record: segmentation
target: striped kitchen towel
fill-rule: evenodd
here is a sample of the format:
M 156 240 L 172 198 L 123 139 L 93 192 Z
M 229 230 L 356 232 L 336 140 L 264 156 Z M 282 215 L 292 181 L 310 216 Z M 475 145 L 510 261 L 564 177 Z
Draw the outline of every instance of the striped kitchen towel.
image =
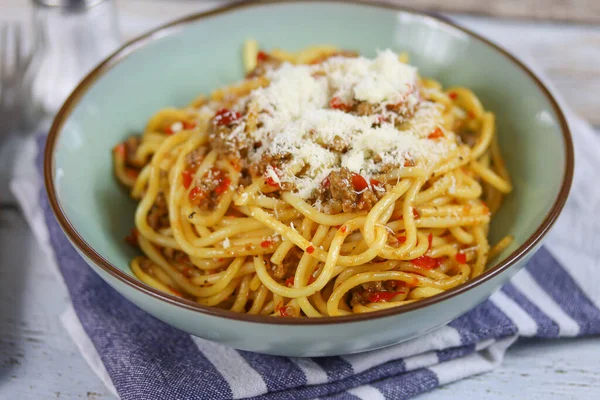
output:
M 507 348 L 520 337 L 558 338 L 600 334 L 600 251 L 596 246 L 600 237 L 600 190 L 593 184 L 600 169 L 600 141 L 588 124 L 571 116 L 571 125 L 574 132 L 577 164 L 572 195 L 545 246 L 532 258 L 527 267 L 487 301 L 444 327 L 405 343 L 366 353 L 340 357 L 302 358 L 279 357 L 240 351 L 191 336 L 154 318 L 127 301 L 100 279 L 86 264 L 72 247 L 60 229 L 49 207 L 48 200 L 40 185 L 41 156 L 37 159 L 38 171 L 28 177 L 20 176 L 13 181 L 12 188 L 40 242 L 64 279 L 72 300 L 72 307 L 63 315 L 63 322 L 89 364 L 115 394 L 122 399 L 218 399 L 241 398 L 272 399 L 405 399 L 462 378 L 490 370 L 500 363 Z M 31 153 L 42 148 L 44 137 L 31 144 Z

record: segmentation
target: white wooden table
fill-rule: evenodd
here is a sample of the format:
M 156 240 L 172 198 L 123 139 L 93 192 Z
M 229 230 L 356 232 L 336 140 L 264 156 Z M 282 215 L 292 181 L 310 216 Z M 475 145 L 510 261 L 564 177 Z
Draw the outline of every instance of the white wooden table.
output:
M 46 261 L 18 210 L 2 209 L 0 213 L 0 399 L 114 399 L 86 364 L 59 321 L 59 317 L 68 303 L 68 295 L 45 265 Z M 600 338 L 587 338 L 574 340 L 520 342 L 509 350 L 503 365 L 494 371 L 447 386 L 420 397 L 426 399 L 441 399 L 460 398 L 464 400 L 520 398 L 537 399 L 600 399 Z M 600 26 L 580 26 L 544 23 L 504 21 L 487 18 L 452 16 L 456 20 L 502 44 L 509 49 L 529 53 L 548 75 L 574 109 L 598 126 L 600 122 L 600 113 L 595 111 L 600 107 Z M 161 23 L 190 12 L 211 7 L 216 2 L 169 2 L 165 0 L 122 0 L 118 3 L 124 37 L 130 37 Z M 26 20 L 29 14 L 27 0 L 0 0 L 0 20 Z

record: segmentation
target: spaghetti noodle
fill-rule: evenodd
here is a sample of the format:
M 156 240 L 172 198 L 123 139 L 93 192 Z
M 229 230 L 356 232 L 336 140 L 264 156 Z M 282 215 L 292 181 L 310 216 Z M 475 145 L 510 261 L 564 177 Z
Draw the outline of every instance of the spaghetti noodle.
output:
M 133 273 L 143 282 L 160 290 L 210 306 L 261 315 L 321 317 L 361 313 L 399 306 L 441 293 L 483 273 L 491 253 L 487 238 L 490 217 L 500 206 L 503 196 L 512 190 L 496 137 L 494 117 L 468 88 L 457 87 L 444 90 L 438 82 L 420 77 L 405 56 L 386 50 L 372 60 L 329 46 L 312 47 L 295 53 L 275 49 L 268 53 L 259 50 L 256 41 L 247 41 L 243 55 L 247 76 L 240 82 L 213 92 L 209 97 L 200 96 L 184 109 L 163 109 L 151 118 L 141 136 L 133 136 L 115 147 L 113 154 L 115 175 L 139 202 L 135 216 L 135 228 L 128 239 L 145 254 L 130 261 Z M 512 241 L 509 236 L 492 248 L 496 255 Z

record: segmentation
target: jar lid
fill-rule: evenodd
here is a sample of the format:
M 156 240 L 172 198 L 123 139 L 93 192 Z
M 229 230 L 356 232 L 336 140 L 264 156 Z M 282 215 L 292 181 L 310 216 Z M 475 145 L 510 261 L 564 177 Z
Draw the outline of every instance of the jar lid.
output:
M 34 4 L 45 7 L 57 7 L 65 9 L 76 10 L 87 9 L 105 1 L 106 0 L 33 0 Z

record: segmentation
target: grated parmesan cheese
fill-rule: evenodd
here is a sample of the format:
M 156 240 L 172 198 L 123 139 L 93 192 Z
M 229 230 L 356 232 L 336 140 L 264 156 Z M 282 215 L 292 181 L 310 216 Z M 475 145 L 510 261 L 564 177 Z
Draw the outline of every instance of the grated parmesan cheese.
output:
M 399 61 L 398 55 L 390 50 L 384 50 L 374 59 L 333 57 L 318 65 L 293 65 L 285 62 L 278 68 L 266 72 L 271 84 L 254 90 L 237 105 L 248 105 L 258 110 L 258 128 L 251 133 L 253 142 L 262 144 L 249 150 L 248 156 L 251 162 L 258 162 L 263 156 L 291 154 L 291 159 L 275 169 L 270 165 L 264 174 L 278 184 L 289 182 L 295 186 L 297 194 L 304 199 L 309 198 L 331 171 L 344 167 L 367 178 L 378 173 L 383 165 L 388 164 L 402 167 L 407 159 L 427 168 L 433 167 L 456 145 L 449 133 L 437 140 L 427 139 L 428 134 L 443 123 L 439 107 L 420 98 L 416 68 Z M 368 116 L 360 116 L 330 108 L 330 100 L 336 96 L 347 104 L 367 103 L 371 110 Z M 233 139 L 245 133 L 247 114 L 229 136 Z M 395 112 L 388 109 L 388 104 L 396 107 Z
M 268 165 L 270 166 L 267 166 L 265 174 L 266 174 L 266 176 L 272 179 L 274 183 L 278 184 L 276 185 L 281 185 L 281 181 L 279 177 L 272 166 Z
M 170 127 L 170 129 L 173 133 L 177 133 L 183 130 L 183 123 L 178 121 L 178 122 L 173 123 Z
M 351 97 L 357 100 L 367 101 L 373 104 L 385 102 L 397 102 L 414 91 L 417 81 L 417 71 L 415 67 L 399 62 L 399 56 L 389 49 L 379 53 L 378 57 L 372 60 L 363 57 L 351 58 L 335 57 L 325 63 L 325 70 L 333 87 L 337 89 L 334 95 L 346 100 Z
M 222 243 L 222 247 L 225 249 L 229 249 L 227 248 L 231 247 L 231 243 L 229 238 L 225 238 Z

